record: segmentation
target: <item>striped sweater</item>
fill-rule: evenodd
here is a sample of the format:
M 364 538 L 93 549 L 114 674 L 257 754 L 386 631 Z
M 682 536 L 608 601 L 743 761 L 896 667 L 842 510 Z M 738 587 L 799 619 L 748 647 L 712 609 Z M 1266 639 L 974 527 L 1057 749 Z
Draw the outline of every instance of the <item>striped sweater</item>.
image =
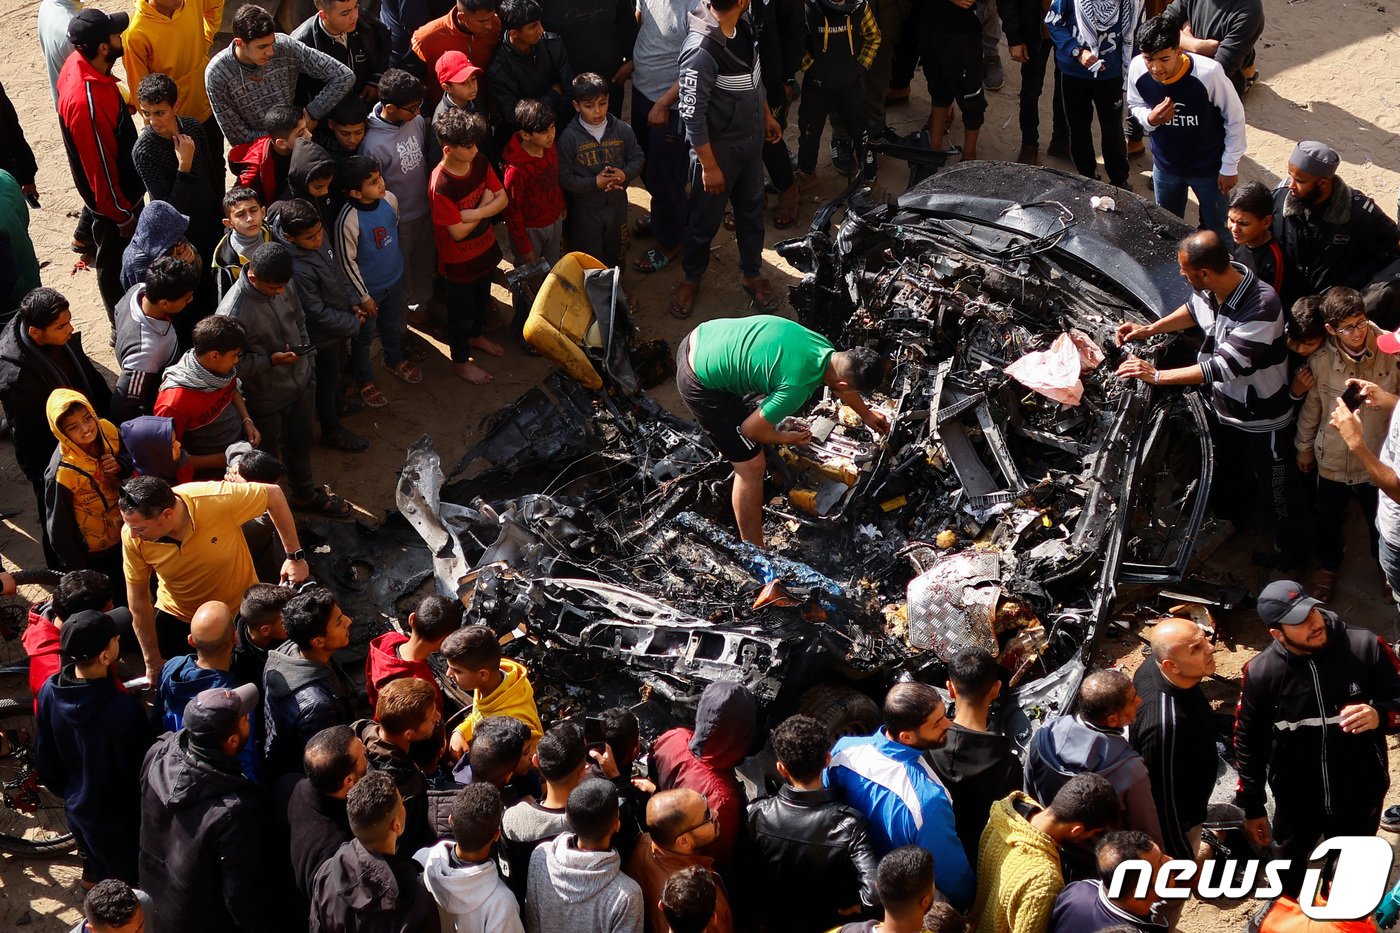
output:
M 1196 292 L 1186 304 L 1193 320 L 1206 333 L 1197 357 L 1218 418 L 1223 423 L 1250 433 L 1271 432 L 1288 424 L 1294 413 L 1288 385 L 1288 358 L 1284 335 L 1284 314 L 1277 294 L 1242 263 L 1231 263 L 1242 279 L 1226 301 L 1219 304 L 1213 294 Z

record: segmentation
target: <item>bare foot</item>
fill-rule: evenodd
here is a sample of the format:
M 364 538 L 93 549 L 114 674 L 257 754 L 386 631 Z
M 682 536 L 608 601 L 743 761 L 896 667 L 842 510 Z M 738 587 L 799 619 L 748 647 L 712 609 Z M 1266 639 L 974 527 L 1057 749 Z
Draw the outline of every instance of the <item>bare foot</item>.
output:
M 978 158 L 975 146 L 971 147 L 964 145 L 964 147 L 959 161 L 964 162 L 976 161 Z
M 485 336 L 481 336 L 469 339 L 469 345 L 474 349 L 479 350 L 493 357 L 502 357 L 506 354 L 504 348 L 496 342 Z
M 494 378 L 491 374 L 473 362 L 453 364 L 452 370 L 456 375 L 473 384 L 482 385 L 490 383 Z

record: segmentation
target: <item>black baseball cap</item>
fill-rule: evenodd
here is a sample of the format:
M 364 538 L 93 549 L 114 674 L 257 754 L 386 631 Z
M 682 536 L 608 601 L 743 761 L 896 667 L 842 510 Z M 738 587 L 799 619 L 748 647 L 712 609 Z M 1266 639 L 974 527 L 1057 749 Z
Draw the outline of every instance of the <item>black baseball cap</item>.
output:
M 86 8 L 77 13 L 69 22 L 67 29 L 67 38 L 71 44 L 94 50 L 99 44 L 110 41 L 112 35 L 125 32 L 129 24 L 129 15 L 123 12 L 109 14 L 94 8 Z
M 202 691 L 186 705 L 183 716 L 183 727 L 197 737 L 220 738 L 227 735 L 241 717 L 249 714 L 257 705 L 259 698 L 258 688 L 252 684 L 245 684 L 235 688 L 219 688 Z
M 67 660 L 76 663 L 85 663 L 94 659 L 104 651 L 118 634 L 117 624 L 110 614 L 93 610 L 86 610 L 74 614 L 65 619 L 60 629 L 60 650 Z
M 1301 584 L 1290 580 L 1281 580 L 1270 583 L 1257 597 L 1257 611 L 1268 628 L 1277 628 L 1301 623 L 1308 617 L 1314 607 L 1321 605 L 1321 601 L 1309 596 Z

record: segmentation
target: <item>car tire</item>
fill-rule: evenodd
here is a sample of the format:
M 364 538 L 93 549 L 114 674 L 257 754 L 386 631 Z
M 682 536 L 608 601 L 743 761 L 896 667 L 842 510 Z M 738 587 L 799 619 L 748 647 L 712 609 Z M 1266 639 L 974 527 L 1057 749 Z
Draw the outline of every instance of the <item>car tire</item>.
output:
M 797 712 L 812 717 L 827 727 L 834 738 L 846 736 L 863 736 L 871 734 L 882 721 L 882 714 L 877 704 L 867 695 L 844 683 L 829 683 L 815 686 L 804 693 L 799 702 Z

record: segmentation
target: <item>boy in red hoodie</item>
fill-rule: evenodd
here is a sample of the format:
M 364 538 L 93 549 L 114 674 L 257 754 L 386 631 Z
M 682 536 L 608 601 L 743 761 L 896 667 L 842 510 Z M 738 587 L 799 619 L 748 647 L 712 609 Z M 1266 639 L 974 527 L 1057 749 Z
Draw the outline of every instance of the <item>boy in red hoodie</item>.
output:
M 372 639 L 366 661 L 365 680 L 369 703 L 377 707 L 379 693 L 388 682 L 409 676 L 433 685 L 438 711 L 442 709 L 442 693 L 426 659 L 438 650 L 446 637 L 462 625 L 462 604 L 441 596 L 431 595 L 423 599 L 409 617 L 408 624 L 411 634 L 407 636 L 393 630 Z
M 251 142 L 232 147 L 229 152 L 230 167 L 238 173 L 238 185 L 249 187 L 258 192 L 264 205 L 269 204 L 278 199 L 278 192 L 285 184 L 290 170 L 291 156 L 298 140 L 311 138 L 304 111 L 289 105 L 278 105 L 268 110 L 264 123 L 267 134 Z
M 95 570 L 84 569 L 63 573 L 52 599 L 31 605 L 22 643 L 29 657 L 29 684 L 37 713 L 37 698 L 44 683 L 60 670 L 62 663 L 60 652 L 60 629 L 64 619 L 83 611 L 104 612 L 113 619 L 121 630 L 130 629 L 130 612 L 124 608 L 114 608 L 115 591 L 108 575 Z M 5 589 L 5 596 L 13 592 L 13 586 Z M 110 673 L 116 678 L 115 666 Z
M 515 122 L 520 128 L 508 141 L 502 156 L 504 168 L 504 186 L 509 199 L 506 211 L 506 222 L 517 267 L 527 265 L 542 257 L 552 266 L 559 261 L 565 203 L 559 180 L 557 151 L 555 145 L 556 127 L 554 110 L 543 101 L 526 99 L 519 102 L 515 110 Z

